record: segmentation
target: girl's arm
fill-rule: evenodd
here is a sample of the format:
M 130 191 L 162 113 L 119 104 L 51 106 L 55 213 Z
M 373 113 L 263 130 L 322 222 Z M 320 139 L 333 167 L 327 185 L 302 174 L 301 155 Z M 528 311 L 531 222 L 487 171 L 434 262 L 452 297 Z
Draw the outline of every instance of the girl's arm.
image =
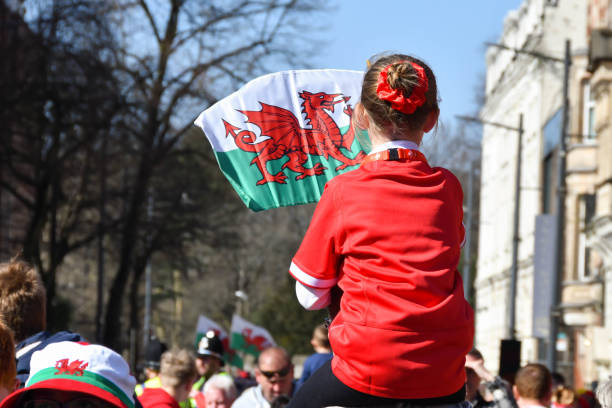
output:
M 305 236 L 289 268 L 289 272 L 296 281 L 296 294 L 299 302 L 306 310 L 315 310 L 322 309 L 331 304 L 331 289 L 338 283 L 338 275 L 337 268 L 340 262 L 340 257 L 338 247 L 340 228 L 338 223 L 339 215 L 334 202 L 334 189 L 329 187 L 331 183 L 328 183 L 316 208 Z

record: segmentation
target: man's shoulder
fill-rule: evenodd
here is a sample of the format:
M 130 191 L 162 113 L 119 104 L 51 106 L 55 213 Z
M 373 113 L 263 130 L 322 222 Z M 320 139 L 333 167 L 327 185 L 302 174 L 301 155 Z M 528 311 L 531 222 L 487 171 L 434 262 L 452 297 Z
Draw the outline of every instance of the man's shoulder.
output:
M 80 334 L 68 331 L 61 331 L 53 334 L 46 331 L 42 331 L 27 338 L 16 345 L 16 357 L 18 359 L 27 354 L 30 355 L 35 351 L 40 350 L 50 344 L 63 341 L 70 341 L 77 342 L 85 340 Z
M 269 407 L 269 403 L 264 399 L 261 391 L 261 387 L 259 385 L 248 388 L 244 391 L 233 404 L 231 408 L 244 408 Z
M 475 401 L 471 401 L 471 403 L 473 408 L 491 408 L 496 406 L 496 404 L 494 400 L 488 401 L 483 398 L 480 393 L 477 393 Z
M 314 353 L 307 357 L 305 361 L 305 362 L 312 361 L 326 361 L 332 358 L 334 353 L 330 352 L 328 353 Z
M 237 402 L 240 400 L 248 400 L 255 399 L 259 396 L 257 395 L 262 395 L 261 392 L 261 386 L 257 385 L 246 389 L 240 396 L 236 401 Z
M 308 356 L 304 362 L 304 366 L 317 366 L 317 368 L 324 363 L 329 360 L 333 357 L 333 355 L 330 351 L 330 353 L 315 353 L 309 356 Z

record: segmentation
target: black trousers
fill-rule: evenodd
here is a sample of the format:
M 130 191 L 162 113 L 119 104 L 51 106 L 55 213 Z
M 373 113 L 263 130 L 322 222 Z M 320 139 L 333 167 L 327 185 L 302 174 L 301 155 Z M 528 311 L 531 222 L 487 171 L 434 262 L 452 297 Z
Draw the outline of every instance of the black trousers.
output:
M 328 361 L 315 372 L 302 386 L 292 398 L 287 408 L 313 408 L 333 406 L 350 407 L 395 407 L 430 406 L 458 404 L 465 400 L 465 387 L 450 395 L 437 398 L 419 399 L 395 399 L 379 397 L 363 393 L 346 386 L 334 375 L 331 369 L 331 361 Z

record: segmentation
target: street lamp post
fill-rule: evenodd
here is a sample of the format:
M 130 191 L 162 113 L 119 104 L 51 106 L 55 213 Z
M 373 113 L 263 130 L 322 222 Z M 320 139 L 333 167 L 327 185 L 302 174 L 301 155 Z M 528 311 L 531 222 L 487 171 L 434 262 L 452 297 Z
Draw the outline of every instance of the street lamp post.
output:
M 507 338 L 514 340 L 515 336 L 516 307 L 515 306 L 516 291 L 518 276 L 518 252 L 520 240 L 519 232 L 520 224 L 520 202 L 521 190 L 520 186 L 522 162 L 522 139 L 524 130 L 523 127 L 523 114 L 519 114 L 519 119 L 517 148 L 517 152 L 515 176 L 515 196 L 514 213 L 513 232 L 512 255 L 511 273 L 509 295 L 512 306 L 509 310 L 508 319 L 509 320 Z
M 464 295 L 468 302 L 471 298 L 471 272 L 470 268 L 471 242 L 471 232 L 473 221 L 474 210 L 473 209 L 473 181 L 475 176 L 474 161 L 473 159 L 470 164 L 468 183 L 467 208 L 467 215 L 465 233 L 464 260 L 462 273 L 464 282 Z
M 522 163 L 521 159 L 523 128 L 523 114 L 519 114 L 519 122 L 518 127 L 509 126 L 504 124 L 489 121 L 474 117 L 457 115 L 457 118 L 462 120 L 475 122 L 517 132 L 518 136 L 517 145 L 517 157 L 516 161 L 514 213 L 513 226 L 512 254 L 510 274 L 508 300 L 507 298 L 508 319 L 506 329 L 506 339 L 515 340 L 515 315 L 516 305 L 515 301 L 518 272 L 518 247 L 520 240 L 519 236 L 520 214 L 520 184 Z
M 566 139 L 568 122 L 569 106 L 569 74 L 571 62 L 571 50 L 570 40 L 566 40 L 565 47 L 563 94 L 562 117 L 561 133 L 559 143 L 558 172 L 557 209 L 557 234 L 555 242 L 556 254 L 554 267 L 555 275 L 553 291 L 551 317 L 551 326 L 549 332 L 549 352 L 547 358 L 547 363 L 549 368 L 553 372 L 557 370 L 556 343 L 557 338 L 560 313 L 558 309 L 561 299 L 561 289 L 562 273 L 564 261 L 564 228 L 565 224 L 566 170 L 566 160 L 567 150 Z

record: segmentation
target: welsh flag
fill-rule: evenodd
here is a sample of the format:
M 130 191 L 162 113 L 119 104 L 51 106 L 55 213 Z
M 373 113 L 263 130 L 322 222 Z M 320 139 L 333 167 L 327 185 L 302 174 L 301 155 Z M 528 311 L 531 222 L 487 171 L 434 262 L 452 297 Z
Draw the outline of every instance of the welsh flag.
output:
M 246 205 L 256 211 L 283 206 L 295 205 L 318 201 L 326 182 L 338 174 L 353 169 L 359 165 L 366 152 L 350 126 L 353 109 L 360 96 L 363 72 L 342 70 L 294 70 L 265 75 L 250 82 L 236 92 L 218 102 L 200 114 L 194 123 L 202 128 L 212 146 L 221 169 Z
M 270 333 L 264 328 L 256 325 L 234 314 L 232 319 L 231 330 L 231 347 L 235 350 L 250 354 L 257 357 L 263 349 L 276 345 Z
M 212 330 L 222 342 L 224 350 L 224 359 L 229 364 L 241 368 L 243 367 L 243 360 L 236 354 L 234 350 L 230 348 L 228 333 L 218 324 L 214 321 L 203 315 L 199 315 L 196 328 L 195 345 L 195 349 L 197 350 L 200 340 L 205 336 L 207 332 Z

